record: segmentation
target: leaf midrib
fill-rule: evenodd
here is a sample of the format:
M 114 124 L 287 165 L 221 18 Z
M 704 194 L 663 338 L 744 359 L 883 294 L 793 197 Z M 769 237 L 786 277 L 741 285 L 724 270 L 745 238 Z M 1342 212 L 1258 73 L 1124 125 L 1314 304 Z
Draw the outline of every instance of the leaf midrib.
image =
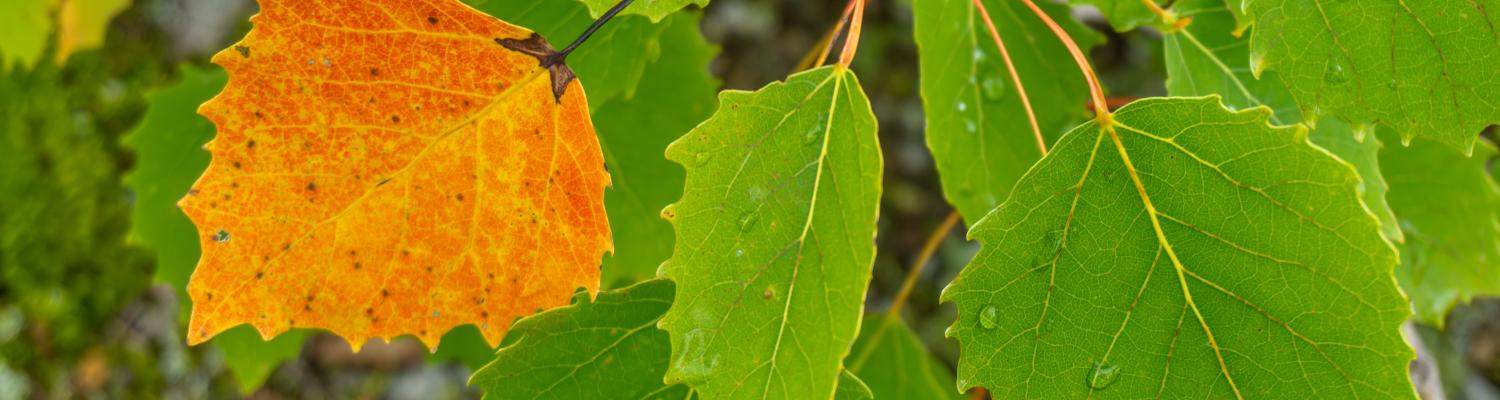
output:
M 316 231 L 327 223 L 341 219 L 349 210 L 353 209 L 381 187 L 407 172 L 442 142 L 481 117 L 490 113 L 492 108 L 508 100 L 523 87 L 530 85 L 547 70 L 543 68 L 533 68 L 528 74 L 523 76 L 517 83 L 506 87 L 493 96 L 493 100 L 466 118 L 446 128 L 404 166 L 372 184 L 367 185 L 362 194 L 348 203 L 343 209 L 331 216 L 313 224 L 300 236 L 288 242 L 294 247 L 311 237 Z M 290 250 L 283 249 L 278 251 L 275 256 L 265 262 L 263 269 L 268 271 L 279 263 L 285 255 L 290 254 Z M 238 293 L 250 284 L 250 280 L 243 280 L 224 297 Z M 217 315 L 219 310 L 228 303 L 227 299 L 216 304 L 205 314 Z M 324 275 L 319 280 L 325 279 L 329 269 L 324 268 Z M 286 304 L 280 305 L 285 310 Z M 479 212 L 476 206 L 475 212 Z

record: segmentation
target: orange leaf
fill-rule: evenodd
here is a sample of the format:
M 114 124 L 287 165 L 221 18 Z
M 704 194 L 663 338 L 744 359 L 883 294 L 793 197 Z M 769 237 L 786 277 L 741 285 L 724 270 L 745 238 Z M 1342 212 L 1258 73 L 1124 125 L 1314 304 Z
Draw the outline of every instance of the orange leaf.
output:
M 203 255 L 187 289 L 194 303 L 187 341 L 196 345 L 237 324 L 250 323 L 267 339 L 293 327 L 329 328 L 357 348 L 369 338 L 414 334 L 432 349 L 445 331 L 460 324 L 476 324 L 491 345 L 497 345 L 514 318 L 568 303 L 578 286 L 597 292 L 600 259 L 612 246 L 602 198 L 609 180 L 582 89 L 565 65 L 541 66 L 553 50 L 539 35 L 480 13 L 454 0 L 263 0 L 248 37 L 212 58 L 231 76 L 227 88 L 199 110 L 218 127 L 218 136 L 205 147 L 212 153 L 211 165 L 180 205 L 198 228 Z

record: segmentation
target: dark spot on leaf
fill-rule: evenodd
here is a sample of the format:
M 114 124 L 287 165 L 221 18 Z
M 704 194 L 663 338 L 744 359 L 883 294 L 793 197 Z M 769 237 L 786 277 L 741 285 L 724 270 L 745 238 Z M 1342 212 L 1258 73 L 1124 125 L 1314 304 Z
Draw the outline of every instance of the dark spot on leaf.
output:
M 242 165 L 240 162 L 236 161 L 235 160 L 232 164 L 232 167 L 235 169 L 242 169 Z
M 427 19 L 428 23 L 432 25 L 436 25 L 438 23 L 438 19 L 437 18 L 433 16 L 429 16 Z
M 317 187 L 315 183 L 313 182 L 309 182 L 306 186 L 306 190 L 311 191 L 316 191 Z
M 254 139 L 247 141 L 246 146 L 246 147 L 250 149 L 254 149 L 255 148 L 257 143 Z
M 263 118 L 264 116 L 262 112 L 260 111 L 255 111 L 254 110 L 253 115 L 255 118 Z
M 400 121 L 400 117 L 396 115 L 392 115 L 391 117 L 391 121 L 394 123 L 399 123 Z
M 370 68 L 369 73 L 372 77 L 375 76 L 379 76 L 379 69 L 377 68 Z
M 458 193 L 455 197 L 457 201 L 461 202 L 464 201 L 464 196 L 462 193 Z
M 263 279 L 264 275 L 264 272 L 262 271 L 257 271 L 255 275 L 255 279 L 259 280 Z
M 238 45 L 233 48 L 238 52 L 245 58 L 250 58 L 250 47 L 242 45 Z
M 356 262 L 354 263 L 353 264 L 353 269 L 357 270 L 361 269 L 362 265 L 360 262 Z
M 381 296 L 385 298 L 388 298 L 390 295 L 389 291 L 386 289 L 382 289 L 381 292 Z

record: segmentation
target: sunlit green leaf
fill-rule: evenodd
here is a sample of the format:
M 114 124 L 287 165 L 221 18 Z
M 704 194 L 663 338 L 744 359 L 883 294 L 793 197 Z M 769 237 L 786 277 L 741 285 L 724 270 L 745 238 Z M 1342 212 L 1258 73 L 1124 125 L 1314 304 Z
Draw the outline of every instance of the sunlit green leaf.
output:
M 977 224 L 970 234 L 983 249 L 943 294 L 957 305 L 959 316 L 949 333 L 960 341 L 959 387 L 987 387 L 994 398 L 1414 398 L 1406 367 L 1413 356 L 1398 330 L 1410 312 L 1392 278 L 1396 252 L 1379 234 L 1377 222 L 1359 203 L 1355 170 L 1307 141 L 1304 130 L 1270 127 L 1265 107 L 1231 113 L 1214 98 L 1149 98 L 1119 109 L 1112 132 L 1090 122 L 1072 131 L 1021 180 L 1011 198 Z
M 717 113 L 667 149 L 667 158 L 687 167 L 684 198 L 661 212 L 673 223 L 677 237 L 672 258 L 662 266 L 663 275 L 677 283 L 677 300 L 660 324 L 671 334 L 673 352 L 667 381 L 687 383 L 705 398 L 821 398 L 833 395 L 843 362 L 857 333 L 874 254 L 873 238 L 881 189 L 882 163 L 873 113 L 854 73 L 838 65 L 799 73 L 754 92 L 723 91 Z

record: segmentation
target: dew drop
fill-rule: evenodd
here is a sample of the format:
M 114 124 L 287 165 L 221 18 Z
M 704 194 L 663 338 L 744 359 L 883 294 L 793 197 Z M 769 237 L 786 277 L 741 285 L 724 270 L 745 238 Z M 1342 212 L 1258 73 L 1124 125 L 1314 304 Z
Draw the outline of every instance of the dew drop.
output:
M 967 133 L 972 134 L 977 133 L 977 124 L 973 121 L 965 121 L 965 129 Z
M 992 102 L 997 102 L 1001 100 L 1006 93 L 1007 89 L 1006 83 L 1002 78 L 995 76 L 989 76 L 984 79 L 981 84 L 981 90 L 985 99 Z
M 993 305 L 986 305 L 982 310 L 979 316 L 979 321 L 981 326 L 986 329 L 995 329 L 998 325 L 998 308 Z
M 1091 369 L 1087 378 L 1086 383 L 1091 389 L 1103 389 L 1109 386 L 1116 381 L 1119 376 L 1120 369 L 1114 364 L 1095 362 Z
M 743 257 L 745 252 L 743 248 L 739 248 L 734 250 L 734 256 L 737 257 Z
M 1328 83 L 1336 85 L 1343 84 L 1349 81 L 1350 78 L 1347 69 L 1339 62 L 1336 61 L 1330 65 L 1325 72 L 1324 80 Z
M 968 106 L 966 102 L 961 101 L 957 103 L 957 109 L 959 112 L 963 112 L 967 110 Z
M 227 243 L 230 239 L 230 234 L 225 230 L 221 229 L 216 232 L 211 239 L 217 243 Z
M 985 56 L 983 52 L 980 48 L 976 47 L 972 51 L 971 55 L 974 61 L 978 62 L 984 60 Z

